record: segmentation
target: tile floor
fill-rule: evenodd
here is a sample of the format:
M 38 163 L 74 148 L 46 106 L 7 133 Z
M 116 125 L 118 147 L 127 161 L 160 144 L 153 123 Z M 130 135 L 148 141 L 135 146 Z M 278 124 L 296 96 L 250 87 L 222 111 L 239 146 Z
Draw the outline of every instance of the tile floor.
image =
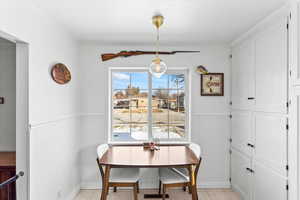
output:
M 198 192 L 199 200 L 240 200 L 240 198 L 238 194 L 229 189 L 199 189 Z M 81 190 L 80 192 L 74 200 L 100 200 L 100 190 Z M 128 190 L 124 190 L 120 189 L 117 193 L 113 193 L 111 190 L 108 197 L 108 200 L 132 200 L 133 198 L 132 191 Z M 170 195 L 170 200 L 191 200 L 191 196 L 186 192 L 181 191 L 183 190 L 177 189 L 171 189 L 166 192 Z M 145 193 L 149 194 L 153 193 L 157 193 L 157 190 L 141 190 L 139 196 L 138 195 L 139 200 L 143 200 L 144 198 L 143 197 Z M 146 199 L 148 200 L 152 200 L 152 199 Z M 154 199 L 153 200 L 157 200 L 158 199 Z

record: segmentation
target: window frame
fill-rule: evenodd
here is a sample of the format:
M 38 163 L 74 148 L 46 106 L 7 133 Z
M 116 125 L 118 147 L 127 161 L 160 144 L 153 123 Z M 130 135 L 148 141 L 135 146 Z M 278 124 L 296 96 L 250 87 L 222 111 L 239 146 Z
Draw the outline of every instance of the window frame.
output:
M 149 72 L 147 67 L 108 67 L 108 77 L 109 81 L 108 90 L 109 91 L 108 98 L 108 144 L 119 144 L 124 145 L 129 144 L 127 145 L 134 144 L 142 144 L 147 141 L 153 139 L 152 128 L 152 121 L 151 114 L 152 113 L 148 112 L 148 140 L 121 141 L 116 141 L 112 139 L 113 131 L 112 127 L 113 119 L 112 121 L 113 113 L 113 100 L 112 96 L 113 92 L 113 84 L 112 73 L 115 72 L 148 72 L 148 100 L 149 106 L 148 104 L 148 109 L 152 107 L 152 76 Z M 185 75 L 185 84 L 184 88 L 185 96 L 185 104 L 184 106 L 186 114 L 185 127 L 185 137 L 178 139 L 160 139 L 160 144 L 186 144 L 190 143 L 191 137 L 191 100 L 190 96 L 191 86 L 191 74 L 189 68 L 183 67 L 169 67 L 167 73 L 172 72 L 183 74 Z M 152 111 L 152 109 L 148 110 Z M 170 88 L 167 89 L 170 90 Z

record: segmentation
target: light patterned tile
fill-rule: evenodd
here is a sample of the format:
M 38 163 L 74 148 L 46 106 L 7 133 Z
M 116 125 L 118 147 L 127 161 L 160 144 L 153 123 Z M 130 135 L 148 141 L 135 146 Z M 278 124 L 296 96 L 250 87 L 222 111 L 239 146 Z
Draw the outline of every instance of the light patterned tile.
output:
M 236 193 L 229 190 L 221 190 L 215 191 L 209 190 L 211 191 L 207 191 L 208 195 L 211 200 L 238 200 L 240 199 Z
M 198 190 L 198 194 L 199 200 L 210 200 L 208 193 L 206 190 Z
M 228 189 L 199 189 L 198 192 L 199 200 L 240 200 L 240 198 L 238 194 Z M 108 200 L 132 200 L 133 198 L 133 194 L 132 190 L 124 190 L 120 189 L 115 193 L 111 191 L 110 191 L 108 196 Z M 100 196 L 101 192 L 100 190 L 81 190 L 77 197 L 73 200 L 100 200 Z M 191 200 L 191 195 L 187 192 L 185 192 L 180 189 L 168 189 L 167 192 L 170 196 L 170 200 Z M 139 193 L 138 198 L 139 200 L 143 200 L 144 194 L 150 194 L 159 192 L 156 190 L 141 190 L 140 195 Z M 148 200 L 152 200 L 152 199 L 146 199 Z M 154 199 L 153 200 L 157 200 L 158 199 Z

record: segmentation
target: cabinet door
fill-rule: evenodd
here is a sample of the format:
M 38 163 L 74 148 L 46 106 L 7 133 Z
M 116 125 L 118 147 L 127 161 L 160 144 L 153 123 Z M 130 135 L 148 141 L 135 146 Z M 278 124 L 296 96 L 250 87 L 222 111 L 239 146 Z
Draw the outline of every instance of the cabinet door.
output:
M 253 185 L 253 200 L 287 200 L 288 198 L 287 189 L 286 187 L 287 183 L 287 179 L 283 176 L 280 175 L 276 172 L 267 167 L 266 167 L 255 161 L 254 162 L 254 175 L 253 180 L 254 178 Z
M 292 85 L 300 85 L 300 64 L 299 60 L 300 56 L 300 52 L 297 47 L 300 47 L 300 34 L 299 30 L 300 26 L 300 4 L 299 0 L 295 1 L 291 1 L 291 16 L 290 20 L 289 39 L 289 44 L 290 66 L 292 71 L 291 76 L 292 80 Z
M 232 107 L 236 109 L 247 109 L 252 107 L 255 101 L 247 98 L 255 97 L 254 91 L 255 87 L 254 80 L 254 44 L 252 40 L 248 40 L 240 44 L 239 44 L 232 49 Z
M 287 119 L 284 115 L 277 114 L 255 113 L 255 139 L 256 137 L 255 146 L 255 159 L 261 162 L 277 171 L 282 175 L 285 176 L 287 175 L 286 167 L 287 163 L 287 128 L 286 130 Z
M 280 22 L 261 33 L 255 38 L 255 77 L 256 81 L 255 86 L 256 93 L 255 110 L 260 111 L 286 113 L 287 109 L 286 102 L 287 104 L 287 78 L 288 74 L 287 49 L 288 40 L 287 39 L 287 22 L 285 18 Z
M 238 152 L 239 151 L 232 150 L 231 159 L 231 181 L 233 189 L 237 190 L 242 196 L 244 200 L 249 200 L 252 198 L 251 197 L 252 174 L 248 171 L 247 172 L 247 168 L 251 168 L 251 159 L 246 156 Z
M 300 136 L 299 138 L 300 132 L 300 86 L 296 86 L 298 87 L 293 87 L 291 90 L 291 104 L 290 111 L 291 111 L 289 119 L 289 127 L 290 125 L 288 136 L 288 155 L 289 174 L 288 172 L 289 178 L 289 199 L 291 200 L 300 198 L 300 192 L 299 194 L 300 188 L 299 182 L 298 178 L 300 174 L 300 164 L 299 166 L 300 158 L 300 150 L 299 146 L 300 142 Z
M 250 146 L 254 144 L 252 140 L 253 124 L 252 116 L 251 112 L 243 111 L 234 111 L 233 113 L 232 111 L 231 128 L 231 137 L 232 141 L 231 145 L 235 148 L 244 153 L 250 156 L 252 153 L 253 148 Z

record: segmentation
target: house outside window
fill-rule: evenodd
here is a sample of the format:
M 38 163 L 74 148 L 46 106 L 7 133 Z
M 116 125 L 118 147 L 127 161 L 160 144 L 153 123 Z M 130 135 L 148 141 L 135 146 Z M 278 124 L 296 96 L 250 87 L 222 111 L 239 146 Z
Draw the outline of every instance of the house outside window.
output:
M 141 142 L 151 140 L 157 140 L 169 142 L 185 142 L 189 140 L 189 98 L 188 93 L 189 89 L 188 70 L 184 69 L 168 70 L 168 72 L 159 78 L 152 76 L 148 69 L 124 68 L 110 68 L 109 72 L 110 80 L 110 114 L 109 125 L 110 129 L 109 134 L 109 142 Z

